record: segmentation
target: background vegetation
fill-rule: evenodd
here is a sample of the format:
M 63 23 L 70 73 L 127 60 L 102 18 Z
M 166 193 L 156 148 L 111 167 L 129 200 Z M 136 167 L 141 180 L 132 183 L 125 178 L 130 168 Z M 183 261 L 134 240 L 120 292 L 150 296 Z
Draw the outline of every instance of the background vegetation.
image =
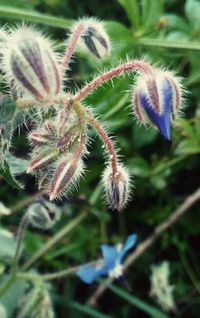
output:
M 62 44 L 72 20 L 84 16 L 95 16 L 105 21 L 112 41 L 112 55 L 101 65 L 80 55 L 71 66 L 70 76 L 73 82 L 69 88 L 74 89 L 74 81 L 80 87 L 83 82 L 91 78 L 99 69 L 109 67 L 128 56 L 132 58 L 146 56 L 153 62 L 176 71 L 183 79 L 183 83 L 187 90 L 185 116 L 177 122 L 173 129 L 172 142 L 164 141 L 161 136 L 138 125 L 132 120 L 130 113 L 130 94 L 127 90 L 131 88 L 133 81 L 131 77 L 124 77 L 113 81 L 113 85 L 108 84 L 96 91 L 87 101 L 108 125 L 112 135 L 117 135 L 116 139 L 125 163 L 135 175 L 134 196 L 123 213 L 115 214 L 108 210 L 101 198 L 99 179 L 102 169 L 101 144 L 91 131 L 91 135 L 94 139 L 91 145 L 91 153 L 87 160 L 89 170 L 78 191 L 70 200 L 65 200 L 59 205 L 64 214 L 61 219 L 51 231 L 44 232 L 28 229 L 24 238 L 22 263 L 28 262 L 37 251 L 65 228 L 72 225 L 71 229 L 61 240 L 34 262 L 33 268 L 40 273 L 52 272 L 97 259 L 100 244 L 124 241 L 128 234 L 137 233 L 139 242 L 144 239 L 181 204 L 184 199 L 199 187 L 200 173 L 199 165 L 200 153 L 200 98 L 199 94 L 200 76 L 200 0 L 171 0 L 167 1 L 139 0 L 82 1 L 58 0 L 0 0 L 0 23 L 16 24 L 24 20 L 33 23 L 49 34 L 56 40 L 58 45 Z M 200 259 L 199 252 L 200 210 L 197 203 L 177 224 L 163 234 L 159 240 L 138 259 L 125 275 L 132 292 L 123 296 L 123 287 L 118 284 L 118 294 L 114 289 L 106 291 L 99 299 L 96 310 L 85 304 L 100 283 L 87 287 L 77 277 L 71 276 L 52 282 L 50 292 L 54 306 L 56 317 L 130 317 L 159 317 L 158 313 L 146 310 L 145 302 L 155 308 L 159 308 L 149 296 L 150 284 L 149 278 L 151 265 L 167 259 L 171 264 L 171 283 L 175 286 L 174 293 L 177 311 L 166 315 L 170 317 L 198 317 L 200 309 L 200 273 L 199 269 Z M 37 189 L 33 179 L 24 173 L 17 179 L 25 185 L 23 190 L 12 187 L 12 177 L 0 177 L 0 201 L 10 208 L 13 214 L 1 217 L 0 234 L 0 264 L 1 282 L 5 279 L 14 253 L 15 245 L 10 233 L 16 233 L 20 219 Z M 15 317 L 17 305 L 22 298 L 27 288 L 27 282 L 20 280 L 14 284 L 0 300 L 8 310 L 8 317 Z M 15 157 L 27 159 L 28 146 L 26 138 L 27 128 L 23 127 L 19 138 L 16 130 L 12 152 Z M 10 159 L 9 164 L 15 173 L 25 171 L 21 161 Z M 86 216 L 79 222 L 80 215 L 85 212 Z M 138 305 L 137 299 L 141 299 L 142 305 Z M 72 224 L 78 220 L 76 227 Z

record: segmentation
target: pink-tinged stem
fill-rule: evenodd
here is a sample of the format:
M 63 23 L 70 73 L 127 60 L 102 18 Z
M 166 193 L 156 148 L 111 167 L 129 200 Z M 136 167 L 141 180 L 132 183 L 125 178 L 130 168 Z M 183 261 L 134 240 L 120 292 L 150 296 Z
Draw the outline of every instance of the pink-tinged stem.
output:
M 78 40 L 83 32 L 85 27 L 83 22 L 79 23 L 73 32 L 67 46 L 67 48 L 63 58 L 62 67 L 63 67 L 63 71 L 67 68 L 70 62 L 72 56 L 75 49 L 76 43 L 77 45 Z
M 92 115 L 88 110 L 87 115 L 88 123 L 92 126 L 94 127 L 97 132 L 101 137 L 106 146 L 107 150 L 109 154 L 110 159 L 113 173 L 113 175 L 115 175 L 117 171 L 117 155 L 113 144 L 111 140 L 104 130 L 102 126 L 100 124 Z
M 128 62 L 106 72 L 102 74 L 101 74 L 85 86 L 80 90 L 77 93 L 74 97 L 74 100 L 79 101 L 86 97 L 86 95 L 87 95 L 97 87 L 101 85 L 102 85 L 102 83 L 122 74 L 127 71 L 140 70 L 144 72 L 145 73 L 152 73 L 153 69 L 152 66 L 147 63 L 143 61 L 138 60 L 134 60 L 129 62 Z

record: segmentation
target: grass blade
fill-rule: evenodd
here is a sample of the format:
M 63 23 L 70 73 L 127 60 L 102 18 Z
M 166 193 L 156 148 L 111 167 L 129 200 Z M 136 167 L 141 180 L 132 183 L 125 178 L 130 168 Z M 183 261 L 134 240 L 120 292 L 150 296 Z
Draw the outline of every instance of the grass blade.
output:
M 127 301 L 127 302 L 140 309 L 144 312 L 150 315 L 151 317 L 156 318 L 167 318 L 168 316 L 163 313 L 158 309 L 152 306 L 133 296 L 122 289 L 113 285 L 109 285 L 108 288 L 113 292 L 123 299 Z
M 107 315 L 101 313 L 95 309 L 86 305 L 83 305 L 79 303 L 75 302 L 71 302 L 70 304 L 69 302 L 69 306 L 80 312 L 84 313 L 91 317 L 98 318 L 111 318 L 111 316 L 107 316 Z

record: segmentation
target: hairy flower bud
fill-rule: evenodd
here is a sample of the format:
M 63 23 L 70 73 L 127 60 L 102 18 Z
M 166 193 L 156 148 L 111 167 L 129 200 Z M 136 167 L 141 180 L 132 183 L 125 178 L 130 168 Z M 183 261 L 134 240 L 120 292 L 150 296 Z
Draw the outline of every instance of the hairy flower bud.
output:
M 45 168 L 55 160 L 58 154 L 57 150 L 53 151 L 55 152 L 47 152 L 47 151 L 37 155 L 30 161 L 27 169 L 27 173 L 29 173 L 37 171 Z
M 169 72 L 156 69 L 153 72 L 141 75 L 137 80 L 134 91 L 133 98 L 133 106 L 134 112 L 139 121 L 143 123 L 149 123 L 157 127 L 160 132 L 166 139 L 170 140 L 171 126 L 172 120 L 180 109 L 181 103 L 181 86 L 176 78 Z
M 41 197 L 40 197 L 32 204 L 30 206 L 27 211 L 27 212 L 29 216 L 29 223 L 34 227 L 42 229 L 48 229 L 52 227 L 58 220 L 60 217 L 60 212 L 54 204 L 45 200 Z
M 114 175 L 111 166 L 109 165 L 105 170 L 103 174 L 103 183 L 105 191 L 106 198 L 110 207 L 119 211 L 123 208 L 127 201 L 128 200 L 130 188 L 129 175 L 127 171 L 122 165 L 118 165 L 117 167 L 117 171 Z
M 46 132 L 46 135 L 45 133 L 41 133 L 33 131 L 33 133 L 32 131 L 29 135 L 29 138 L 30 142 L 34 145 L 41 144 L 45 144 L 49 142 L 49 136 Z
M 57 198 L 63 194 L 65 194 L 64 195 L 68 193 L 70 187 L 77 182 L 80 177 L 82 173 L 84 168 L 83 163 L 81 159 L 78 159 L 72 155 L 69 155 L 68 158 L 62 158 L 59 162 L 54 172 L 50 185 L 49 193 L 49 197 L 50 201 L 51 201 Z
M 89 51 L 93 55 L 98 58 L 101 59 L 107 55 L 108 55 L 110 50 L 110 46 L 109 39 L 104 27 L 103 23 L 99 21 L 92 18 L 87 18 L 89 19 L 83 19 L 78 23 L 83 23 L 84 25 L 84 31 L 79 40 L 79 45 L 81 49 L 87 52 Z
M 33 30 L 29 27 L 22 26 L 17 29 L 12 31 L 8 37 L 5 47 L 0 50 L 3 56 L 5 77 L 9 84 L 13 81 L 13 82 L 18 93 L 27 93 L 40 101 L 52 101 L 52 99 L 60 93 L 62 83 L 59 63 L 56 55 L 52 48 L 52 46 L 48 39 L 44 37 L 38 32 Z

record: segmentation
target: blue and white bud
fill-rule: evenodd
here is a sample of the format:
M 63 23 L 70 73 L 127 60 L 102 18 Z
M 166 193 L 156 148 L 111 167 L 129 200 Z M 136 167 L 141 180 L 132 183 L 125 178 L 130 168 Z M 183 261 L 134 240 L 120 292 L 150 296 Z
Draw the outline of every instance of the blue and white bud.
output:
M 60 67 L 58 57 L 52 47 L 51 42 L 40 33 L 30 28 L 30 27 L 23 26 L 10 32 L 5 45 L 1 48 L 0 52 L 2 56 L 5 78 L 9 85 L 12 82 L 18 94 L 21 94 L 31 96 L 40 101 L 51 102 L 54 98 L 60 94 L 62 86 L 62 81 Z
M 117 166 L 117 170 L 114 174 L 110 165 L 106 168 L 103 174 L 103 179 L 102 179 L 105 192 L 106 199 L 109 205 L 113 210 L 117 210 L 120 211 L 125 205 L 129 197 L 130 191 L 130 179 L 129 174 L 126 168 L 125 168 L 120 164 Z
M 79 39 L 78 44 L 81 50 L 85 51 L 86 53 L 90 53 L 99 59 L 101 59 L 108 55 L 110 51 L 110 41 L 104 26 L 103 23 L 93 18 L 87 18 L 79 21 L 75 26 L 76 28 L 76 25 L 82 23 L 84 27 L 84 30 L 82 34 Z
M 154 69 L 153 72 L 146 73 L 139 76 L 136 83 L 133 95 L 133 109 L 136 116 L 140 122 L 145 124 L 149 123 L 158 129 L 163 136 L 170 141 L 171 129 L 171 124 L 176 115 L 179 111 L 181 106 L 182 100 L 182 88 L 177 78 L 167 71 L 163 71 L 158 69 Z

